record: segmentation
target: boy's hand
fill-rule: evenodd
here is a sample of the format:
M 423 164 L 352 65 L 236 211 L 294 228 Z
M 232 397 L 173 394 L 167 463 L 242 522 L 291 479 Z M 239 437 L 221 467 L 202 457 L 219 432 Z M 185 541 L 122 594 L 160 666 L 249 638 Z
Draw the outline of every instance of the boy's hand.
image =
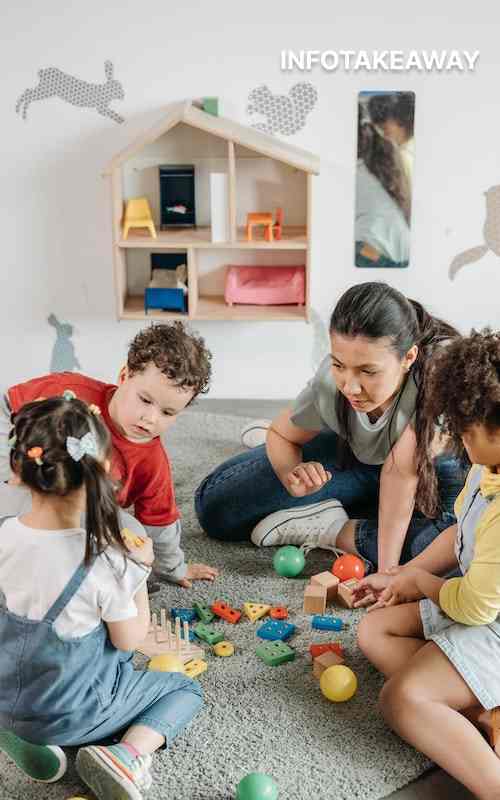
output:
M 387 586 L 380 594 L 376 602 L 367 611 L 371 611 L 377 608 L 418 601 L 425 596 L 419 587 L 418 578 L 424 571 L 419 568 L 407 568 L 403 569 L 396 567 L 388 571 L 389 572 L 390 580 Z
M 323 465 L 318 462 L 306 462 L 299 464 L 285 476 L 284 482 L 286 490 L 294 497 L 303 497 L 314 493 L 320 490 L 332 477 L 331 473 L 324 469 Z
M 137 563 L 143 564 L 144 566 L 151 567 L 154 561 L 153 543 L 151 538 L 139 536 L 130 531 L 128 528 L 123 528 L 121 532 L 122 539 L 127 549 L 131 554 L 132 559 Z
M 377 572 L 362 579 L 353 587 L 352 592 L 355 598 L 354 607 L 358 608 L 368 606 L 374 604 L 379 599 L 381 594 L 388 586 L 391 580 L 391 576 L 387 573 Z
M 196 563 L 192 564 L 188 564 L 187 571 L 185 577 L 179 581 L 179 585 L 185 588 L 191 588 L 192 584 L 192 581 L 201 580 L 213 581 L 218 576 L 219 572 L 216 568 L 203 564 Z

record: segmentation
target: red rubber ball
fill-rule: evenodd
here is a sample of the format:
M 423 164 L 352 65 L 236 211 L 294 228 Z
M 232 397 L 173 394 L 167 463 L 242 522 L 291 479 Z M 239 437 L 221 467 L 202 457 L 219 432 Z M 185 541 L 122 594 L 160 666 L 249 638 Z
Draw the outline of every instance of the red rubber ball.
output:
M 345 554 L 335 560 L 332 566 L 331 572 L 342 582 L 355 578 L 359 580 L 363 578 L 365 574 L 365 566 L 363 560 L 352 554 Z

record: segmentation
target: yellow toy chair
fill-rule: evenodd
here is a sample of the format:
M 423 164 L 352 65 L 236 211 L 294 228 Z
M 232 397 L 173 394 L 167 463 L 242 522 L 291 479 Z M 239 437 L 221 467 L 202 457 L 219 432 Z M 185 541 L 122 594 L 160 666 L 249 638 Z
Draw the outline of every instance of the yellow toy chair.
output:
M 138 197 L 127 200 L 123 222 L 123 238 L 127 239 L 130 228 L 147 228 L 153 238 L 158 238 L 152 217 L 151 211 L 147 197 Z

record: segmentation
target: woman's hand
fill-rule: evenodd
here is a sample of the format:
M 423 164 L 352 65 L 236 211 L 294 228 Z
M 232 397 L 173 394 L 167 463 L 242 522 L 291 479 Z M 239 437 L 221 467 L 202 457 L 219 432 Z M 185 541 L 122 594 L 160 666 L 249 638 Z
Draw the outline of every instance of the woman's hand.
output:
M 332 477 L 331 473 L 325 469 L 321 463 L 317 462 L 304 462 L 299 464 L 285 476 L 284 481 L 285 489 L 294 497 L 303 497 L 314 493 L 320 490 Z
M 219 572 L 216 568 L 204 564 L 196 563 L 188 564 L 187 571 L 184 577 L 178 583 L 178 585 L 184 588 L 191 588 L 192 584 L 192 581 L 201 580 L 213 581 L 218 576 Z
M 380 593 L 376 602 L 367 610 L 371 611 L 377 608 L 394 605 L 418 601 L 426 596 L 421 590 L 419 584 L 419 577 L 426 574 L 426 571 L 415 567 L 410 567 L 402 569 L 398 566 L 388 571 L 390 579 L 386 588 Z

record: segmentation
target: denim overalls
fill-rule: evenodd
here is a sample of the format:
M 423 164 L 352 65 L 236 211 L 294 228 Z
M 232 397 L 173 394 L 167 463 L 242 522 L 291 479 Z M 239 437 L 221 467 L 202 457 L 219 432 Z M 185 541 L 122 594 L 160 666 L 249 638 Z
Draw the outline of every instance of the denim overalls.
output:
M 33 620 L 13 614 L 3 605 L 0 609 L 0 727 L 32 742 L 65 745 L 77 745 L 109 739 L 134 723 L 145 725 L 164 735 L 168 743 L 184 728 L 201 706 L 201 689 L 198 683 L 179 673 L 135 671 L 132 664 L 133 653 L 116 649 L 109 639 L 105 625 L 102 621 L 93 631 L 79 638 L 62 638 L 55 632 L 54 623 L 81 585 L 92 566 L 82 564 L 42 620 Z

